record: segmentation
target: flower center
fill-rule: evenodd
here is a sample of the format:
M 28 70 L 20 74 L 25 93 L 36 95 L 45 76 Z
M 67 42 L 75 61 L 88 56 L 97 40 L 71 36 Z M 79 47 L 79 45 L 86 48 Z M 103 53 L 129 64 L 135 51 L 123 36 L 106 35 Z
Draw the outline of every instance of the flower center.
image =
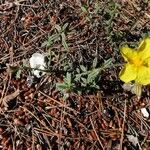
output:
M 133 64 L 137 67 L 140 67 L 143 63 L 143 62 L 140 58 L 136 58 L 133 60 Z

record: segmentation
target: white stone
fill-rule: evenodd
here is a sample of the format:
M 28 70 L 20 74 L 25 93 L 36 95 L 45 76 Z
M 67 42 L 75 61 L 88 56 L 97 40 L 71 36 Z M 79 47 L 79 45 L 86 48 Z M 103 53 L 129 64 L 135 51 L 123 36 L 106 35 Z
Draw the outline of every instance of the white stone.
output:
M 42 54 L 38 53 L 34 53 L 30 59 L 29 61 L 30 63 L 30 67 L 34 69 L 41 69 L 39 70 L 33 70 L 33 74 L 38 78 L 39 78 L 45 74 L 46 73 L 40 70 L 45 70 L 46 65 L 45 60 L 44 58 L 46 57 Z
M 149 116 L 149 114 L 146 108 L 142 108 L 141 110 L 141 114 L 142 113 L 144 117 L 148 118 Z
M 137 136 L 129 135 L 127 133 L 127 137 L 130 142 L 135 146 L 138 144 L 138 140 Z

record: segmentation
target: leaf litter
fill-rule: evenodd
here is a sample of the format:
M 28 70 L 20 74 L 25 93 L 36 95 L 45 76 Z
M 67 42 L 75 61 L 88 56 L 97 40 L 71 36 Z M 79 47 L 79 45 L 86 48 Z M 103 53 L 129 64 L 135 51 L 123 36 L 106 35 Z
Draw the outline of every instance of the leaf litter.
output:
M 1 106 L 0 123 L 0 146 L 3 150 L 10 149 L 93 149 L 118 149 L 121 145 L 123 149 L 131 149 L 136 150 L 141 148 L 144 149 L 149 149 L 150 133 L 149 118 L 143 118 L 138 110 L 149 107 L 149 85 L 144 89 L 140 99 L 136 99 L 135 93 L 129 91 L 125 91 L 122 86 L 123 84 L 118 78 L 118 74 L 120 70 L 120 65 L 114 65 L 123 63 L 119 54 L 119 45 L 127 43 L 136 48 L 136 41 L 144 37 L 149 35 L 149 12 L 148 1 L 121 1 L 117 0 L 109 1 L 86 1 L 67 1 L 59 0 L 53 1 L 49 0 L 25 1 L 4 0 L 0 2 L 0 33 L 0 96 L 6 103 L 7 109 Z M 34 53 L 47 54 L 48 64 L 48 72 L 38 78 L 30 78 L 32 69 L 24 66 L 24 59 L 27 63 Z M 67 73 L 71 74 L 71 80 L 73 86 L 67 86 L 72 90 L 64 90 L 68 96 L 64 100 L 63 93 L 56 88 L 57 83 L 64 84 L 64 78 Z M 90 72 L 100 67 L 113 57 L 113 66 L 104 69 L 100 72 Z M 11 77 L 7 79 L 7 63 L 11 68 Z M 16 78 L 16 70 L 21 69 L 18 78 Z M 138 145 L 137 139 L 133 134 L 133 129 L 138 135 Z M 87 73 L 90 73 L 89 78 L 87 83 Z M 126 114 L 124 114 L 125 104 L 126 99 Z M 76 74 L 81 75 L 75 80 Z M 128 139 L 127 135 L 131 135 Z M 76 85 L 77 89 L 73 88 Z M 86 74 L 82 77 L 85 72 Z

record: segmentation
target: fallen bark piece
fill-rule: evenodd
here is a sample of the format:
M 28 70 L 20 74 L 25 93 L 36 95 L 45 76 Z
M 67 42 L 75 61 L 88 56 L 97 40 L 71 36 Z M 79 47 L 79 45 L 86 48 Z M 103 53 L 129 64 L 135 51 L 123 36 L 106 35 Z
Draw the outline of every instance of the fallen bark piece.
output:
M 20 90 L 18 88 L 15 92 L 9 95 L 5 96 L 2 100 L 2 104 L 0 105 L 7 107 L 8 107 L 8 102 L 9 102 L 15 98 L 20 94 Z

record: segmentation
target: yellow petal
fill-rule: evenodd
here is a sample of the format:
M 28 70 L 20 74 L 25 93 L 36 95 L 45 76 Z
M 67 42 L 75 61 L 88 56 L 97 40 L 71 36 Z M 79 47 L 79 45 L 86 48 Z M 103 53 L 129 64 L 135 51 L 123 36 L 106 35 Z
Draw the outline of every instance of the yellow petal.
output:
M 146 66 L 150 67 L 150 59 L 149 57 L 146 61 Z
M 121 71 L 119 75 L 120 79 L 126 83 L 130 82 L 131 81 L 136 79 L 137 73 L 137 67 L 134 66 L 134 65 L 127 63 L 123 69 Z
M 138 71 L 136 81 L 141 84 L 144 85 L 150 84 L 150 67 L 140 66 L 142 67 L 138 68 Z
M 131 62 L 129 61 L 133 60 L 134 57 L 137 57 L 137 51 L 135 51 L 135 50 L 130 48 L 126 46 L 121 48 L 121 53 L 125 60 L 126 61 Z
M 150 38 L 147 38 L 143 40 L 140 44 L 139 48 L 138 49 L 138 53 L 140 57 L 142 60 L 146 60 L 146 59 L 150 58 Z

